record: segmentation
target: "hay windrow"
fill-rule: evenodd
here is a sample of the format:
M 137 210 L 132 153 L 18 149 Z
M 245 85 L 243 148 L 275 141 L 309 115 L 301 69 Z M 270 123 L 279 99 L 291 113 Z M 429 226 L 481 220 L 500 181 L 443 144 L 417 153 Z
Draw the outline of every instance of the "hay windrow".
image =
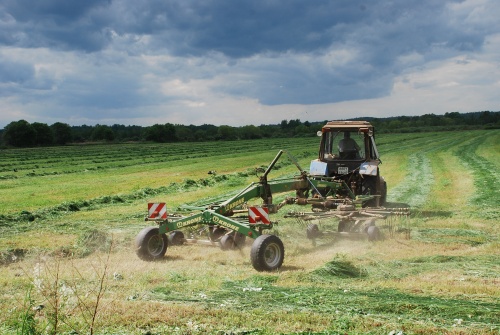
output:
M 498 130 L 410 134 L 377 134 L 377 144 L 384 163 L 380 169 L 394 198 L 421 206 L 411 209 L 411 218 L 403 223 L 381 219 L 375 224 L 386 232 L 389 227 L 395 232 L 382 241 L 350 240 L 319 238 L 314 246 L 307 238 L 305 223 L 285 217 L 286 208 L 271 217 L 279 222 L 271 232 L 284 240 L 286 258 L 282 268 L 272 274 L 253 271 L 249 255 L 252 241 L 249 237 L 243 249 L 228 251 L 200 245 L 169 246 L 166 256 L 158 262 L 142 262 L 135 254 L 134 237 L 145 225 L 146 201 L 166 201 L 171 215 L 182 203 L 198 206 L 224 201 L 258 178 L 280 149 L 290 149 L 304 170 L 317 155 L 318 139 L 277 139 L 262 141 L 180 145 L 107 145 L 21 150 L 4 150 L 0 159 L 0 194 L 2 198 L 0 250 L 0 334 L 16 335 L 19 315 L 33 315 L 41 330 L 54 313 L 45 302 L 62 292 L 63 283 L 76 283 L 82 303 L 95 287 L 96 277 L 104 268 L 102 261 L 109 257 L 104 308 L 101 312 L 98 334 L 262 334 L 397 334 L 400 330 L 409 334 L 497 334 L 500 329 L 500 284 L 498 205 L 498 164 Z M 51 260 L 60 264 L 61 276 L 46 277 L 55 294 L 42 298 L 30 280 L 37 262 Z M 298 173 L 297 168 L 285 160 L 276 165 L 279 177 Z M 66 305 L 70 313 L 61 316 L 84 324 L 73 305 Z M 336 223 L 321 219 L 320 230 L 335 230 Z M 73 279 L 68 271 L 76 268 L 81 276 Z M 283 194 L 273 197 L 277 204 L 287 196 Z M 30 289 L 33 294 L 28 304 L 23 304 Z M 291 204 L 292 209 L 300 211 L 305 208 Z M 71 334 L 69 326 L 60 333 Z M 410 168 L 419 176 L 412 179 Z M 398 233 L 401 228 L 410 233 Z

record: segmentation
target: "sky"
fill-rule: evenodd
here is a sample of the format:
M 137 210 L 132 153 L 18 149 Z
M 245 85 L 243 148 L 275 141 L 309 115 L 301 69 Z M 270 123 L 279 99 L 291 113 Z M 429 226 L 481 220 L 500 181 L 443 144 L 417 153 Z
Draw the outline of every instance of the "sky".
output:
M 243 0 L 0 0 L 0 129 L 13 121 L 43 122 L 49 125 L 60 122 L 76 125 L 116 124 L 145 126 L 167 123 L 189 125 L 213 124 L 234 126 L 276 124 L 284 120 L 318 121 L 362 117 L 382 117 L 500 110 L 500 1 L 496 0 Z

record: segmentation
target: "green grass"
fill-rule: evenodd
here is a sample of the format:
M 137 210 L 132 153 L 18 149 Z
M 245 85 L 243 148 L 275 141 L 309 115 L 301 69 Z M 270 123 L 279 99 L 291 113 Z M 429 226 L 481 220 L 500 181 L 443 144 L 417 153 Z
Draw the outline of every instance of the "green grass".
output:
M 183 203 L 199 204 L 225 198 L 258 179 L 255 169 L 267 166 L 281 148 L 289 150 L 305 170 L 317 154 L 318 138 L 176 144 L 95 145 L 48 148 L 2 150 L 0 157 L 0 333 L 19 334 L 24 323 L 32 333 L 47 331 L 54 322 L 55 310 L 46 303 L 55 296 L 61 296 L 59 332 L 64 335 L 76 330 L 88 332 L 88 321 L 79 309 L 96 291 L 97 279 L 106 267 L 104 295 L 96 324 L 96 334 L 387 334 L 401 331 L 405 334 L 499 334 L 500 290 L 499 196 L 500 130 L 381 135 L 376 137 L 383 162 L 381 168 L 389 187 L 389 202 L 411 205 L 412 217 L 401 224 L 398 220 L 378 221 L 376 225 L 410 228 L 410 234 L 396 232 L 381 242 L 320 239 L 315 246 L 305 236 L 306 222 L 285 218 L 287 210 L 309 210 L 299 206 L 286 207 L 272 217 L 280 223 L 273 230 L 285 243 L 285 263 L 279 272 L 265 274 L 254 272 L 249 259 L 251 239 L 241 251 L 224 252 L 216 248 L 193 245 L 170 247 L 164 260 L 159 262 L 143 262 L 137 258 L 131 246 L 135 235 L 145 226 L 146 202 L 166 201 L 170 213 Z M 45 267 L 44 281 L 54 284 L 51 292 L 37 290 L 33 272 L 42 263 Z M 297 169 L 284 155 L 270 178 L 297 173 Z M 64 286 L 79 289 L 64 296 L 55 294 Z M 327 229 L 333 223 L 319 219 L 320 229 Z M 46 310 L 34 312 L 33 307 L 45 304 Z M 106 263 L 106 250 L 110 247 L 112 251 Z M 275 195 L 276 203 L 286 195 Z

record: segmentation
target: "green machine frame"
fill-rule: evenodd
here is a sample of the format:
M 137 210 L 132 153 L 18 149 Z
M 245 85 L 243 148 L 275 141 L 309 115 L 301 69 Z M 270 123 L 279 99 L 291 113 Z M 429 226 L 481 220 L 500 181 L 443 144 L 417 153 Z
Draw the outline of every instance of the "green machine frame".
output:
M 269 213 L 275 213 L 283 206 L 287 204 L 296 204 L 303 205 L 310 204 L 327 208 L 336 208 L 340 205 L 348 202 L 356 207 L 371 196 L 361 199 L 353 194 L 345 183 L 330 177 L 311 176 L 301 168 L 293 156 L 284 150 L 280 150 L 258 182 L 253 183 L 229 199 L 220 203 L 215 203 L 200 207 L 190 207 L 188 209 L 200 211 L 185 217 L 178 217 L 172 216 L 165 219 L 147 217 L 145 221 L 155 221 L 159 227 L 146 227 L 136 236 L 136 253 L 141 259 L 148 260 L 160 259 L 164 256 L 169 242 L 166 233 L 175 236 L 169 243 L 175 243 L 176 238 L 180 240 L 184 239 L 183 233 L 174 234 L 180 229 L 198 225 L 207 225 L 211 227 L 221 227 L 231 232 L 220 242 L 227 247 L 238 245 L 238 241 L 248 237 L 255 239 L 252 246 L 251 255 L 252 264 L 257 271 L 270 271 L 275 270 L 281 266 L 284 258 L 284 249 L 282 241 L 276 236 L 264 234 L 264 230 L 273 229 L 273 223 L 253 223 L 233 217 L 240 207 L 252 199 L 262 198 L 263 202 L 262 207 L 266 207 Z M 268 181 L 268 175 L 284 152 L 299 170 L 300 174 L 290 178 L 277 179 Z M 318 189 L 328 189 L 330 194 L 336 194 L 338 190 L 347 190 L 350 199 L 327 199 Z M 296 191 L 296 197 L 288 198 L 279 204 L 273 204 L 272 194 L 287 192 Z M 314 193 L 314 197 L 309 197 L 310 192 Z

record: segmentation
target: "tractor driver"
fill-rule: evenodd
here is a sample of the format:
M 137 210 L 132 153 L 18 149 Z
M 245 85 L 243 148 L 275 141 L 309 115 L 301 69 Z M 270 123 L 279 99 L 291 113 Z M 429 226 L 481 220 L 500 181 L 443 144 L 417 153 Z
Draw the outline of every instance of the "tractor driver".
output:
M 356 141 L 350 137 L 350 132 L 345 130 L 344 134 L 344 138 L 343 139 L 339 141 L 338 147 L 340 156 L 340 158 L 344 158 L 353 159 L 357 158 L 360 148 Z

